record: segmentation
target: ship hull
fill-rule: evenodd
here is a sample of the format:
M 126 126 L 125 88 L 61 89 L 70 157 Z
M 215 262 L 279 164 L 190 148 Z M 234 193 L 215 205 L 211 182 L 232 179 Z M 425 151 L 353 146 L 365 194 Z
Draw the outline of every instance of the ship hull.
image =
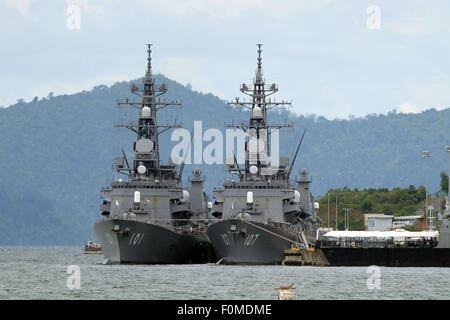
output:
M 297 241 L 294 236 L 276 228 L 265 225 L 264 224 L 235 219 L 230 219 L 213 223 L 208 228 L 207 232 L 216 257 L 218 262 L 225 264 L 247 264 L 251 265 L 272 264 L 281 264 L 284 259 L 284 251 L 292 247 L 293 242 Z
M 206 262 L 208 253 L 210 249 L 208 240 L 206 234 L 194 235 L 186 235 L 175 232 L 167 228 L 153 224 L 136 221 L 120 219 L 111 219 L 97 222 L 94 226 L 94 232 L 102 247 L 102 251 L 109 263 L 118 264 L 177 264 Z
M 330 266 L 368 266 L 372 265 L 392 267 L 450 267 L 450 248 L 321 248 Z

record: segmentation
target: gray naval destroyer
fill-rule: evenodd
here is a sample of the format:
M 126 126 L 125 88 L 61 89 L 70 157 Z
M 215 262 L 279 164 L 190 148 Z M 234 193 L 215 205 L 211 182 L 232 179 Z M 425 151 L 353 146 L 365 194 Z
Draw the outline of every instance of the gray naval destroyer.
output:
M 304 248 L 313 244 L 316 238 L 316 231 L 321 222 L 317 215 L 318 203 L 315 203 L 309 189 L 310 180 L 306 169 L 301 170 L 301 178 L 296 180 L 295 186 L 290 181 L 290 175 L 304 136 L 304 132 L 291 163 L 288 158 L 280 158 L 277 165 L 273 165 L 270 155 L 269 138 L 274 129 L 293 126 L 289 124 L 273 125 L 268 124 L 267 111 L 281 105 L 291 105 L 286 102 L 276 102 L 267 97 L 279 91 L 276 84 L 266 85 L 262 72 L 261 44 L 258 44 L 258 53 L 256 74 L 252 85 L 241 84 L 240 91 L 252 99 L 247 102 L 237 99 L 229 104 L 250 109 L 250 120 L 235 127 L 232 123 L 229 127 L 240 128 L 249 135 L 245 144 L 245 163 L 240 167 L 235 155 L 233 164 L 227 163 L 228 172 L 238 176 L 237 181 L 225 180 L 222 188 L 213 190 L 214 203 L 212 215 L 219 219 L 208 227 L 207 233 L 219 264 L 281 264 L 284 258 L 284 251 L 293 247 Z
M 208 199 L 203 190 L 204 178 L 199 169 L 194 169 L 193 176 L 189 178 L 190 187 L 182 188 L 182 174 L 184 162 L 178 167 L 170 161 L 167 165 L 161 164 L 158 136 L 162 132 L 180 125 L 168 126 L 160 126 L 157 122 L 157 111 L 168 106 L 181 104 L 177 102 L 167 102 L 158 97 L 167 92 L 166 84 L 156 85 L 152 76 L 151 59 L 151 45 L 148 45 L 148 63 L 142 91 L 133 83 L 130 90 L 141 98 L 138 102 L 125 100 L 117 103 L 137 108 L 139 113 L 138 122 L 116 125 L 120 127 L 126 127 L 137 135 L 133 147 L 135 157 L 131 165 L 122 149 L 123 157 L 115 158 L 114 169 L 119 173 L 125 174 L 127 178 L 113 181 L 110 187 L 101 189 L 102 202 L 101 209 L 102 219 L 96 222 L 94 226 L 95 235 L 101 244 L 104 255 L 110 263 L 153 264 L 164 264 L 198 262 L 205 262 L 210 259 L 208 251 L 210 247 L 206 232 L 205 218 L 208 214 Z

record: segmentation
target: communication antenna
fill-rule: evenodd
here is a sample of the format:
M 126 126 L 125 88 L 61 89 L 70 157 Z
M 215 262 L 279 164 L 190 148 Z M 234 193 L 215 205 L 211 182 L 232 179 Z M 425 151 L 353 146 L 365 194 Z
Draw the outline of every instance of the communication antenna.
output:
M 299 151 L 303 140 L 306 132 L 306 128 L 305 128 L 300 141 L 297 148 L 294 156 L 288 171 L 287 174 L 289 178 L 289 176 L 292 170 L 294 165 Z
M 182 175 L 185 165 L 187 158 L 187 157 L 190 153 L 190 150 L 192 142 L 193 136 L 192 131 L 191 129 L 190 134 L 191 138 L 189 142 L 189 144 L 187 150 L 184 155 L 184 158 L 180 167 L 179 174 L 179 179 L 181 182 L 182 176 Z
M 126 163 L 130 176 L 132 175 L 132 172 L 127 158 L 123 148 L 122 149 L 122 153 L 124 157 L 124 159 Z

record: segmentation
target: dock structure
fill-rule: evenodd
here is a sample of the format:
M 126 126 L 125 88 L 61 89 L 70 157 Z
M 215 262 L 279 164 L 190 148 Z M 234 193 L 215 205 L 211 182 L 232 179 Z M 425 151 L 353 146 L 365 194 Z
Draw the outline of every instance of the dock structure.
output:
M 297 266 L 328 266 L 330 265 L 326 257 L 321 249 L 307 248 L 305 249 L 293 248 L 285 250 L 285 258 L 283 262 L 284 265 Z

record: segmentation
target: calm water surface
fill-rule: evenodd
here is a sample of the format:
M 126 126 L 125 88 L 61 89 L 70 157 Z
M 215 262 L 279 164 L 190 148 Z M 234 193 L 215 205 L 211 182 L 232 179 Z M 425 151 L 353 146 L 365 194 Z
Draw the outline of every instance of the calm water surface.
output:
M 212 264 L 198 265 L 103 265 L 104 255 L 85 255 L 82 247 L 0 247 L 0 299 L 227 299 L 274 299 L 277 294 L 275 286 L 294 283 L 296 288 L 296 299 L 450 299 L 450 268 L 381 268 L 380 289 L 368 290 L 367 280 L 370 275 L 365 267 L 303 267 L 281 266 L 224 266 Z M 68 276 L 67 271 L 68 265 L 78 265 L 81 272 L 81 288 L 73 291 L 67 288 L 66 283 Z

